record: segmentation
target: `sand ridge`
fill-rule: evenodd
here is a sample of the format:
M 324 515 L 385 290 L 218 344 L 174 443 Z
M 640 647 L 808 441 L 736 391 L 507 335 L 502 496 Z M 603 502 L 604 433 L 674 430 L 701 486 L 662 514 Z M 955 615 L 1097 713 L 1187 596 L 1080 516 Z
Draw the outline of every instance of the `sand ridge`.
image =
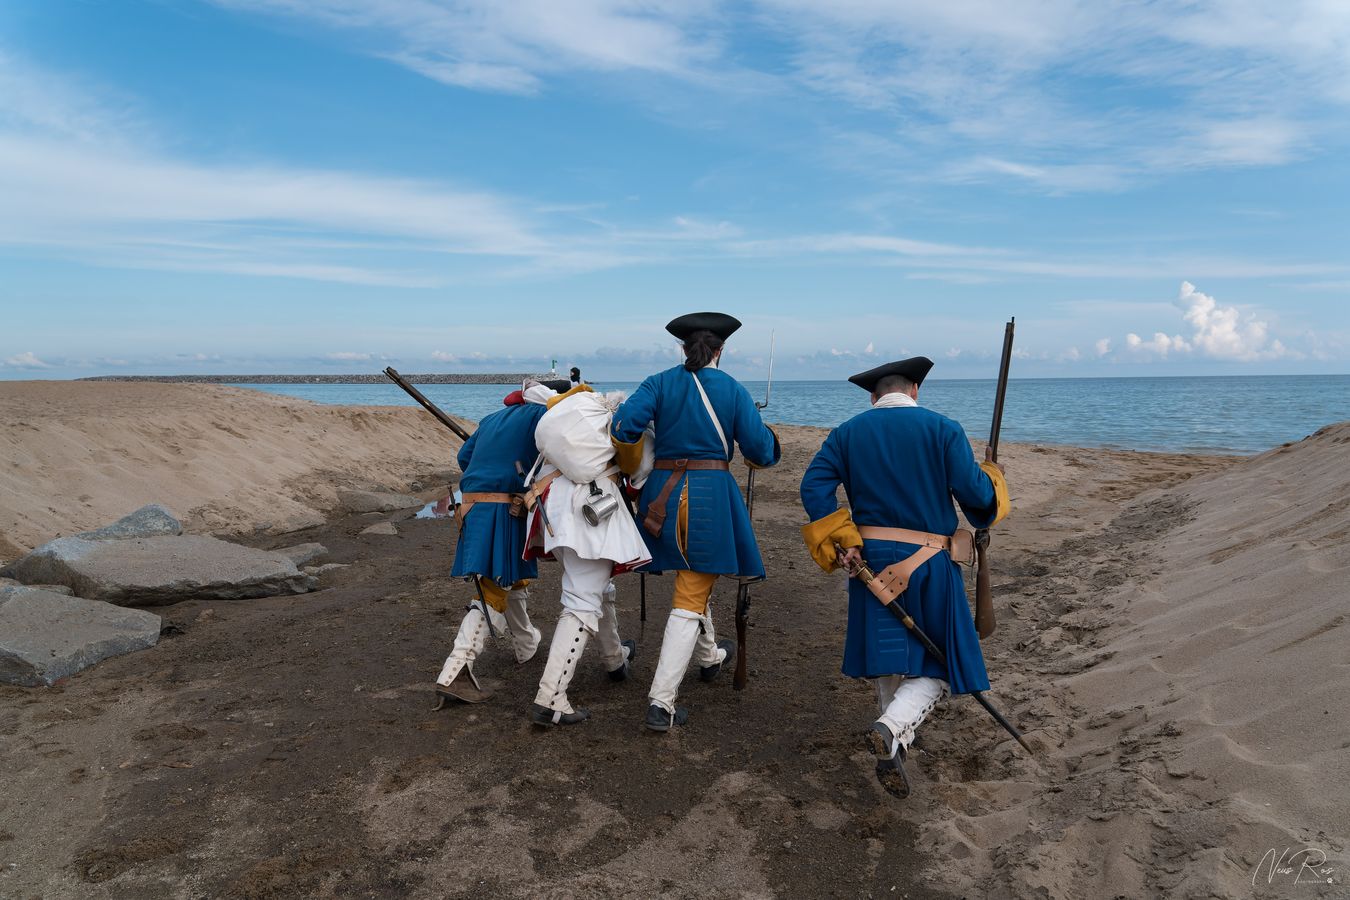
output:
M 251 390 L 192 384 L 0 381 L 0 532 L 0 559 L 8 560 L 54 537 L 103 525 L 149 502 L 166 504 L 191 531 L 233 534 L 261 529 L 278 532 L 320 524 L 335 505 L 337 490 L 352 487 L 406 488 L 410 481 L 452 471 L 460 440 L 419 408 L 328 406 Z

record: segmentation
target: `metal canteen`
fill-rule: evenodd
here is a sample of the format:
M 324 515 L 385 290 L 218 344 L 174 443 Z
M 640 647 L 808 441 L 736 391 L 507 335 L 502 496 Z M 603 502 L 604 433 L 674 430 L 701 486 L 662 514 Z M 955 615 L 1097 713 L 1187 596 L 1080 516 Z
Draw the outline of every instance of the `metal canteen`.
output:
M 582 512 L 589 525 L 597 526 L 610 517 L 618 507 L 618 501 L 613 495 L 604 493 L 592 481 L 590 493 L 586 503 L 582 504 Z

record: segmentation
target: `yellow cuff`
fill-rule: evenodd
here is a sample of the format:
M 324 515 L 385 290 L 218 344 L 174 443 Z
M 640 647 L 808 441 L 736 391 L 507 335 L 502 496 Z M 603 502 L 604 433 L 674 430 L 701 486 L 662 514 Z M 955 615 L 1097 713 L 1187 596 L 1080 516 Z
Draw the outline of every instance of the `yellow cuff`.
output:
M 835 545 L 843 547 L 860 547 L 864 544 L 862 538 L 851 518 L 851 511 L 845 507 L 841 507 L 831 514 L 801 527 L 802 536 L 812 559 L 826 572 L 834 572 L 838 567 Z
M 611 435 L 611 441 L 615 450 L 618 464 L 622 472 L 627 475 L 633 475 L 639 468 L 642 461 L 644 442 L 646 438 L 646 432 L 634 443 L 624 443 Z
M 980 467 L 990 478 L 994 487 L 996 498 L 996 515 L 994 524 L 996 524 L 1007 516 L 1011 509 L 1010 500 L 1007 484 L 1003 474 L 994 464 L 987 462 L 981 462 Z
M 547 408 L 551 409 L 555 405 L 565 399 L 578 393 L 585 392 L 593 392 L 593 389 L 588 385 L 583 383 L 575 386 L 564 393 L 553 396 L 546 401 Z
M 759 466 L 752 462 L 748 458 L 744 460 L 749 468 L 757 470 L 770 467 L 773 465 L 772 463 L 767 466 Z M 770 426 L 764 426 L 774 435 L 775 445 L 776 448 L 782 448 L 777 435 Z

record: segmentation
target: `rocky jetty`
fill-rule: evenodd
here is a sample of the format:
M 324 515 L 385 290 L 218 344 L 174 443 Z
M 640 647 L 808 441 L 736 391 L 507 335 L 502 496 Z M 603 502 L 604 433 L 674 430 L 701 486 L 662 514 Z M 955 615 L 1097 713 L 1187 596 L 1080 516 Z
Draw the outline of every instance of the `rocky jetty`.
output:
M 118 375 L 96 376 L 78 380 L 86 381 L 232 384 L 388 384 L 388 378 L 382 373 L 361 373 L 357 374 L 291 375 Z M 524 373 L 462 373 L 432 374 L 407 374 L 403 376 L 408 382 L 418 384 L 520 384 L 524 379 L 537 376 Z M 566 377 L 553 374 L 546 377 Z

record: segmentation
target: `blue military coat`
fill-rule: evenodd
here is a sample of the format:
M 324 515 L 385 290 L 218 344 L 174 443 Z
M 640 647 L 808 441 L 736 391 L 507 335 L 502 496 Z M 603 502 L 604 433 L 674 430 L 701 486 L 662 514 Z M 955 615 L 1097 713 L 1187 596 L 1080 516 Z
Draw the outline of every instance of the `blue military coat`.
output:
M 812 522 L 837 510 L 836 487 L 844 484 L 854 524 L 903 528 L 939 534 L 952 534 L 958 526 L 953 497 L 974 527 L 988 527 L 995 519 L 997 509 L 994 483 L 977 465 L 965 433 L 958 423 L 922 407 L 871 408 L 834 428 L 806 470 L 801 485 L 801 500 Z M 875 677 L 894 674 L 942 678 L 950 683 L 953 693 L 981 692 L 990 686 L 958 564 L 943 551 L 916 569 L 900 601 L 916 623 L 947 656 L 948 667 L 939 665 L 916 638 L 857 579 L 849 579 L 849 608 L 843 673 L 851 677 Z M 873 571 L 878 572 L 916 552 L 916 545 L 867 539 L 861 552 Z
M 524 491 L 523 479 L 514 467 L 518 460 L 527 471 L 539 455 L 534 438 L 535 427 L 547 409 L 542 404 L 524 403 L 506 407 L 483 418 L 475 431 L 459 450 L 458 463 L 463 473 L 459 486 L 460 492 L 493 492 L 520 493 Z M 462 521 L 452 571 L 453 576 L 479 575 L 507 588 L 519 580 L 537 577 L 537 563 L 523 559 L 526 536 L 526 518 L 510 516 L 508 504 L 475 503 Z
M 649 423 L 655 423 L 655 451 L 656 459 L 729 460 L 693 380 L 697 378 L 707 394 L 729 445 L 737 447 L 749 462 L 762 468 L 779 462 L 780 450 L 775 434 L 763 423 L 751 397 L 741 384 L 721 370 L 706 367 L 693 374 L 680 366 L 649 376 L 613 416 L 612 433 L 619 442 L 636 444 Z M 665 525 L 659 538 L 641 529 L 653 559 L 647 571 L 686 570 L 750 578 L 764 578 L 764 568 L 739 485 L 729 471 L 697 470 L 684 474 L 669 495 Z M 639 500 L 637 518 L 640 525 L 650 505 L 661 492 L 670 472 L 656 469 L 646 481 Z M 687 487 L 687 544 L 680 547 L 678 516 L 681 497 Z

